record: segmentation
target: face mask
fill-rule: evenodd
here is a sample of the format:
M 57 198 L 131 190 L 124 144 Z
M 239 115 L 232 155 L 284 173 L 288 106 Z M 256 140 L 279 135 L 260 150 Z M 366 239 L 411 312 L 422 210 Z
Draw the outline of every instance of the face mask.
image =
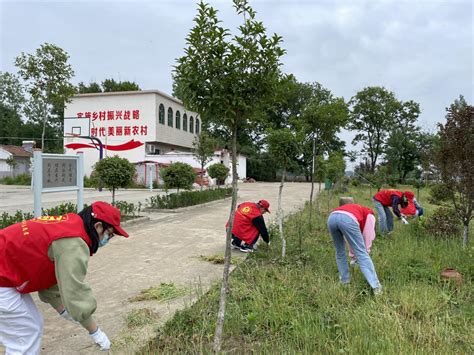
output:
M 109 234 L 105 230 L 103 237 L 99 242 L 99 247 L 102 247 L 106 245 L 109 241 Z

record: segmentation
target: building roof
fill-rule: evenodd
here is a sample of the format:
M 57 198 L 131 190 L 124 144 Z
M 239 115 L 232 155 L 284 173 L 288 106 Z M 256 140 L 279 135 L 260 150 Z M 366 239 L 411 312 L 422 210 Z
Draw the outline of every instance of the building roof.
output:
M 93 93 L 77 94 L 72 97 L 75 97 L 80 98 L 84 97 L 105 96 L 109 96 L 132 95 L 155 94 L 156 94 L 166 98 L 175 102 L 181 105 L 183 105 L 182 101 L 159 90 L 142 90 L 138 91 L 127 91 L 109 92 Z
M 32 157 L 32 153 L 27 151 L 22 147 L 21 146 L 9 145 L 0 145 L 0 148 L 3 149 L 11 154 L 15 157 Z

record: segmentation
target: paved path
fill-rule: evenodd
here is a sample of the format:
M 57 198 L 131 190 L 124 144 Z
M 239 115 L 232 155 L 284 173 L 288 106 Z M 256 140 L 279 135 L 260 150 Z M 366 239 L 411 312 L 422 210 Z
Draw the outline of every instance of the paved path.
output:
M 114 343 L 115 350 L 110 353 L 130 353 L 137 348 L 136 342 L 143 344 L 143 338 L 150 334 L 150 330 L 142 329 L 138 333 L 125 329 L 124 317 L 135 309 L 150 308 L 158 315 L 160 325 L 169 319 L 177 309 L 181 309 L 195 301 L 191 295 L 163 304 L 150 301 L 129 303 L 128 298 L 138 294 L 142 290 L 152 286 L 156 286 L 163 282 L 169 282 L 205 292 L 212 283 L 221 280 L 223 267 L 200 260 L 199 255 L 208 255 L 223 254 L 225 246 L 224 227 L 230 208 L 230 198 L 222 201 L 215 202 L 205 207 L 197 207 L 176 213 L 149 213 L 150 220 L 141 224 L 128 227 L 129 239 L 117 237 L 90 260 L 88 278 L 98 302 L 95 318 Z M 36 302 L 44 316 L 45 326 L 43 341 L 43 354 L 89 354 L 102 353 L 96 349 L 86 331 L 80 327 L 62 319 L 47 305 L 39 301 L 35 295 Z M 253 184 L 239 184 L 239 202 L 248 201 L 257 201 L 262 198 L 269 200 L 272 214 L 265 216 L 267 223 L 276 216 L 276 208 L 279 183 L 255 183 Z M 282 204 L 286 214 L 302 207 L 310 192 L 310 183 L 287 183 L 283 192 Z M 233 251 L 237 255 L 243 256 L 239 251 Z

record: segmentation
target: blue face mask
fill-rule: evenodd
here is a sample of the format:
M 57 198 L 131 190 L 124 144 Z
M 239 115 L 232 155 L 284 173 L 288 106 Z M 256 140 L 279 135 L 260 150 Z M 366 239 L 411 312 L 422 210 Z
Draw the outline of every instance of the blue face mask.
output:
M 102 247 L 106 245 L 109 241 L 109 235 L 105 230 L 103 237 L 99 242 L 99 247 Z

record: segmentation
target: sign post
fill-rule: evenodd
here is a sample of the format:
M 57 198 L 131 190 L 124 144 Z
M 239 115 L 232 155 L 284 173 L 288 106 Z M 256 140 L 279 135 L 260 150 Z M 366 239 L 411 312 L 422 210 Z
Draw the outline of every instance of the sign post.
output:
M 33 174 L 34 208 L 34 217 L 40 217 L 42 212 L 42 193 L 70 191 L 77 191 L 77 212 L 81 211 L 84 205 L 83 194 L 84 185 L 83 182 L 84 174 L 83 159 L 83 152 L 78 152 L 77 155 L 53 154 L 46 154 L 39 151 L 34 151 Z

